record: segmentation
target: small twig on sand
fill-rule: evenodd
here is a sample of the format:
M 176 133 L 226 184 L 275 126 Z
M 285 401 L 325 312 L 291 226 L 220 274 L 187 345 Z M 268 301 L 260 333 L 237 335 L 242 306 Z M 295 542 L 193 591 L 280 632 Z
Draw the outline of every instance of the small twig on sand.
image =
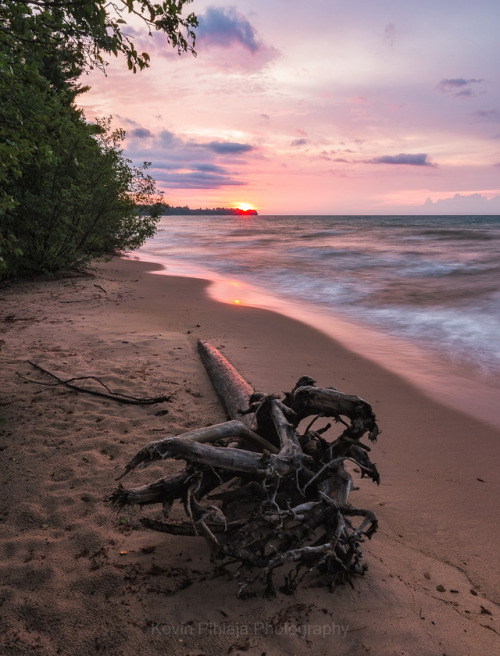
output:
M 37 384 L 54 387 L 60 385 L 64 385 L 74 390 L 114 400 L 122 403 L 140 405 L 148 405 L 170 401 L 172 397 L 168 396 L 150 397 L 140 398 L 112 391 L 105 383 L 98 378 L 93 376 L 88 376 L 74 377 L 67 380 L 63 380 L 56 375 L 31 361 L 28 361 L 33 367 L 55 379 L 57 383 L 47 383 L 30 379 L 23 376 L 17 371 L 17 375 L 24 380 Z M 74 381 L 82 381 L 92 380 L 96 382 L 106 389 L 107 392 L 86 388 L 74 384 Z

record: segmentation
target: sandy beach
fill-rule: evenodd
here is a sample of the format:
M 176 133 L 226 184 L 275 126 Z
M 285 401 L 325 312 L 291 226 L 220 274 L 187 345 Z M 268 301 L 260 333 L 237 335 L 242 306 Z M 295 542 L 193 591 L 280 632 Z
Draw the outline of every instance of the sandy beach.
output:
M 390 371 L 342 347 L 340 343 L 303 323 L 265 310 L 214 302 L 206 293 L 208 281 L 148 273 L 155 265 L 116 258 L 94 268 L 90 275 L 5 284 L 0 289 L 0 353 L 3 383 L 0 395 L 1 512 L 1 655 L 125 656 L 175 654 L 190 656 L 302 654 L 448 656 L 500 653 L 499 473 L 500 433 L 489 425 L 439 403 Z M 380 529 L 364 549 L 367 574 L 331 593 L 320 587 L 302 587 L 291 597 L 237 599 L 237 583 L 213 569 L 204 540 L 146 531 L 139 522 L 140 514 L 159 518 L 162 508 L 126 511 L 118 516 L 103 499 L 113 491 L 127 461 L 149 441 L 226 420 L 196 351 L 197 339 L 207 339 L 224 353 L 256 390 L 279 393 L 291 389 L 302 374 L 364 398 L 374 407 L 382 432 L 371 454 L 381 474 L 380 487 L 363 479 L 351 502 L 376 511 Z M 39 385 L 51 380 L 33 368 L 30 360 L 63 377 L 98 376 L 112 389 L 136 396 L 169 395 L 169 402 L 150 406 L 124 405 L 64 388 Z M 127 488 L 145 484 L 178 469 L 178 463 L 161 463 L 124 478 Z

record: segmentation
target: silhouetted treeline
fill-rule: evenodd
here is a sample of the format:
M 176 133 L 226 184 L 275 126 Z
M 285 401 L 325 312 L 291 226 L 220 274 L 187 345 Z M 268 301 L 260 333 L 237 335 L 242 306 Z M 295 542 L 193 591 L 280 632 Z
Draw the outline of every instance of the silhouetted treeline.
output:
M 167 205 L 163 205 L 160 211 L 160 215 L 258 215 L 257 211 L 253 209 L 249 210 L 244 210 L 237 208 L 222 208 L 224 207 L 197 209 L 192 209 L 187 206 L 178 206 L 176 207 Z

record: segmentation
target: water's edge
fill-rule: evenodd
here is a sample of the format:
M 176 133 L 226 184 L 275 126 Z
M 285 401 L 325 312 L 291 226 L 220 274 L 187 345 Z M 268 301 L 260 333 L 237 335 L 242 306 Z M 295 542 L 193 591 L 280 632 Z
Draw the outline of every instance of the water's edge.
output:
M 248 284 L 237 281 L 229 281 L 211 271 L 198 269 L 192 265 L 187 267 L 163 257 L 159 258 L 134 254 L 128 258 L 154 265 L 151 274 L 198 278 L 208 281 L 207 292 L 212 299 L 218 302 L 258 308 L 278 313 L 306 324 L 330 337 L 347 349 L 399 376 L 413 385 L 421 392 L 436 401 L 470 416 L 497 429 L 500 429 L 500 417 L 497 410 L 500 406 L 500 390 L 474 378 L 473 374 L 465 368 L 434 360 L 412 343 L 395 337 L 386 335 L 374 329 L 332 314 L 331 309 L 328 314 L 303 304 L 277 298 L 266 292 Z

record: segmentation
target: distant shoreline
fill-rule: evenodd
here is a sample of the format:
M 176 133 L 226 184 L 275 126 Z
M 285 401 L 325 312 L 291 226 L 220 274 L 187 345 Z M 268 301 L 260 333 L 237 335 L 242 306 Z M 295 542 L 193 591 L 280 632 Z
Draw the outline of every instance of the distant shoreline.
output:
M 184 207 L 167 207 L 162 211 L 162 215 L 226 215 L 249 216 L 255 216 L 259 213 L 254 209 L 250 209 L 246 210 L 238 208 L 220 208 L 220 207 L 211 209 L 207 208 L 203 209 L 192 209 L 186 206 Z

